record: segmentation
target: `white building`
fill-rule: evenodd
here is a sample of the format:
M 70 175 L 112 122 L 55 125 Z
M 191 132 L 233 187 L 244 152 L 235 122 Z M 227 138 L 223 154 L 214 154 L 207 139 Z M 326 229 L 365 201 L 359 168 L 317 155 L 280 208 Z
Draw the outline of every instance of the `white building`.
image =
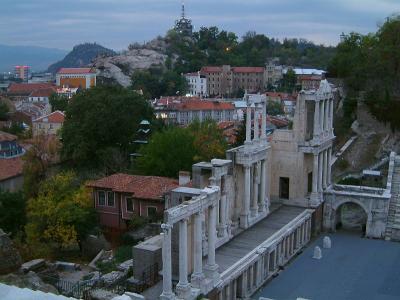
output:
M 193 73 L 189 73 L 185 74 L 185 77 L 188 83 L 188 87 L 190 96 L 207 97 L 208 97 L 207 83 L 207 79 L 205 75 L 201 75 L 201 73 L 199 72 L 195 72 Z

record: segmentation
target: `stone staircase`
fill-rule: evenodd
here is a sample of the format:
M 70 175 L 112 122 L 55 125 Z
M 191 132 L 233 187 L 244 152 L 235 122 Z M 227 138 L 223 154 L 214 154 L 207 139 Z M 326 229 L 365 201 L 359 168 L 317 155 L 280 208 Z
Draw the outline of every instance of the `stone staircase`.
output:
M 389 209 L 387 222 L 385 236 L 385 240 L 392 240 L 394 231 L 400 231 L 400 156 L 396 156 L 395 158 L 393 176 L 392 180 L 391 197 L 389 205 Z

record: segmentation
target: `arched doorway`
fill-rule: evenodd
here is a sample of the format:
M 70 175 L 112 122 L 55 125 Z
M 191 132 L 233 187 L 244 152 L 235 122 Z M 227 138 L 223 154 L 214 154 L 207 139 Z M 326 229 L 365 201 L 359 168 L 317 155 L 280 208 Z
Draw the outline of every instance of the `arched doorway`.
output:
M 335 230 L 343 230 L 363 233 L 364 234 L 366 233 L 366 229 L 368 217 L 368 215 L 364 208 L 360 204 L 353 202 L 344 202 L 338 206 L 336 210 L 335 221 L 334 225 Z

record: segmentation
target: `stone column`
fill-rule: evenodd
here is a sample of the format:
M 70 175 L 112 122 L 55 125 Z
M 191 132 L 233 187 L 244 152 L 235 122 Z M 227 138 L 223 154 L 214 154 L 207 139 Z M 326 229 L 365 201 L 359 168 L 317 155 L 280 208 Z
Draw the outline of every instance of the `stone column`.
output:
M 227 214 L 226 210 L 227 202 L 226 195 L 222 195 L 220 199 L 220 204 L 219 208 L 220 212 L 220 217 L 218 229 L 218 237 L 223 237 L 226 235 L 227 223 Z
M 172 261 L 171 252 L 171 230 L 172 226 L 168 224 L 162 224 L 161 227 L 163 232 L 162 234 L 163 238 L 162 253 L 163 271 L 162 269 L 163 277 L 163 290 L 161 296 L 160 294 L 160 299 L 165 300 L 175 299 L 175 295 L 172 290 L 172 268 L 171 259 Z
M 318 166 L 319 164 L 318 181 L 318 192 L 322 192 L 322 186 L 323 170 L 323 155 L 321 151 L 319 154 L 319 161 Z
M 259 113 L 258 108 L 256 105 L 254 112 L 254 139 L 255 141 L 259 141 Z
M 264 212 L 265 210 L 267 196 L 266 198 L 266 182 L 267 178 L 266 173 L 267 175 L 266 168 L 266 163 L 264 159 L 262 162 L 261 160 L 261 170 L 260 189 L 260 198 L 258 211 L 260 212 Z
M 267 116 L 266 107 L 267 103 L 265 101 L 262 106 L 262 116 L 261 133 L 261 138 L 262 140 L 266 140 L 267 139 L 266 132 L 266 128 Z
M 329 133 L 330 125 L 329 111 L 330 109 L 329 100 L 326 100 L 325 107 L 325 130 L 328 134 Z
M 251 108 L 249 104 L 247 104 L 246 113 L 246 137 L 245 144 L 247 144 L 251 143 Z
M 247 287 L 248 273 L 248 269 L 246 269 L 242 274 L 241 291 L 241 295 L 238 296 L 242 298 L 244 300 L 247 295 L 247 291 L 248 291 Z
M 252 217 L 257 217 L 258 209 L 258 203 L 259 193 L 258 189 L 259 185 L 258 183 L 259 179 L 259 164 L 257 163 L 253 165 L 253 196 L 251 209 L 251 213 Z
M 328 154 L 327 155 L 328 159 L 327 168 L 327 185 L 330 186 L 332 182 L 331 175 L 331 168 L 332 152 L 332 148 L 331 146 L 328 150 Z
M 319 163 L 318 154 L 313 154 L 313 163 L 312 182 L 312 192 L 310 197 L 311 203 L 311 205 L 317 205 L 319 201 L 318 190 L 318 185 L 319 167 Z
M 237 279 L 234 279 L 233 282 L 233 288 L 232 295 L 232 299 L 236 299 L 237 297 L 237 292 L 236 294 L 237 290 Z
M 200 288 L 205 277 L 203 272 L 202 259 L 202 214 L 199 212 L 194 215 L 194 238 L 193 236 L 194 242 L 194 270 L 191 277 L 191 283 L 193 287 Z
M 334 115 L 333 117 L 334 109 L 334 100 L 332 99 L 328 102 L 330 103 L 329 107 L 330 105 L 330 132 L 333 136 L 333 119 Z
M 318 138 L 320 133 L 320 119 L 319 114 L 320 110 L 319 105 L 319 101 L 315 101 L 314 121 L 313 134 L 314 138 Z
M 325 101 L 323 100 L 321 101 L 320 110 L 320 128 L 322 135 L 323 135 L 325 128 L 325 115 L 324 117 L 325 111 Z
M 213 279 L 217 279 L 219 275 L 218 270 L 218 266 L 215 261 L 216 236 L 216 209 L 215 205 L 213 205 L 209 207 L 208 214 L 208 249 L 207 264 L 204 269 L 207 277 Z
M 265 263 L 264 278 L 267 278 L 269 274 L 269 270 L 270 256 L 270 252 L 267 252 L 265 255 L 264 260 L 266 259 Z
M 264 265 L 263 258 L 263 254 L 260 254 L 260 257 L 258 261 L 257 262 L 257 277 L 255 281 L 256 282 L 255 286 L 258 287 L 260 286 L 263 278 L 263 269 Z
M 325 150 L 323 152 L 323 188 L 326 189 L 327 185 L 327 177 L 328 161 L 328 152 L 329 151 Z
M 243 167 L 245 172 L 244 181 L 244 195 L 243 200 L 242 211 L 240 219 L 240 227 L 244 229 L 246 229 L 247 228 L 249 224 L 248 219 L 250 211 L 250 200 L 251 202 L 250 195 L 251 182 L 250 169 L 250 165 L 244 165 Z
M 190 295 L 190 285 L 188 281 L 188 252 L 187 247 L 188 249 L 187 236 L 187 219 L 182 219 L 179 224 L 179 281 L 176 287 L 177 296 L 180 298 L 185 299 Z

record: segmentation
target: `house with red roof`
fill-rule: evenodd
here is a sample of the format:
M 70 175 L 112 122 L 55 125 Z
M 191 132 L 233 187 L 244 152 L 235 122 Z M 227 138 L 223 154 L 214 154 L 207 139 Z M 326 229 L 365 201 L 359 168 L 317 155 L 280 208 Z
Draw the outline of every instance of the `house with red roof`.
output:
M 233 96 L 240 90 L 249 92 L 250 93 L 262 92 L 264 89 L 266 81 L 266 73 L 264 67 L 232 67 L 228 65 L 224 65 L 222 66 L 206 66 L 201 68 L 200 73 L 206 77 L 207 83 L 207 89 L 208 93 L 211 97 L 216 96 Z
M 96 86 L 96 73 L 95 69 L 91 68 L 61 68 L 56 74 L 56 83 L 58 87 L 65 87 L 74 88 L 87 89 Z
M 0 132 L 0 190 L 16 191 L 22 188 L 23 182 L 22 169 L 23 171 L 23 161 L 21 156 L 25 154 L 25 150 L 17 143 L 17 136 L 1 131 Z
M 87 187 L 91 188 L 94 205 L 99 217 L 101 225 L 107 228 L 122 230 L 126 230 L 129 225 L 129 221 L 136 217 L 155 218 L 162 216 L 167 203 L 170 198 L 170 192 L 179 186 L 179 180 L 165 177 L 132 175 L 119 173 L 88 183 Z
M 55 88 L 54 84 L 50 83 L 11 83 L 8 88 L 7 91 L 7 96 L 11 98 L 13 100 L 27 100 L 33 92 L 40 90 L 54 89 Z
M 48 104 L 49 103 L 49 99 L 52 94 L 56 93 L 56 88 L 52 86 L 52 87 L 38 89 L 32 92 L 29 96 L 28 101 L 32 103 L 35 102 L 39 102 Z
M 65 116 L 63 112 L 59 111 L 55 111 L 47 115 L 41 117 L 32 121 L 32 132 L 33 136 L 37 136 L 41 134 L 46 135 L 55 135 L 62 126 L 63 123 L 65 119 Z
M 202 122 L 208 120 L 213 120 L 217 122 L 228 121 L 234 121 L 235 105 L 229 102 L 210 100 L 201 100 L 194 97 L 192 98 L 187 98 L 168 102 L 155 108 L 156 117 L 163 120 L 167 124 L 176 124 L 185 126 L 196 120 Z

